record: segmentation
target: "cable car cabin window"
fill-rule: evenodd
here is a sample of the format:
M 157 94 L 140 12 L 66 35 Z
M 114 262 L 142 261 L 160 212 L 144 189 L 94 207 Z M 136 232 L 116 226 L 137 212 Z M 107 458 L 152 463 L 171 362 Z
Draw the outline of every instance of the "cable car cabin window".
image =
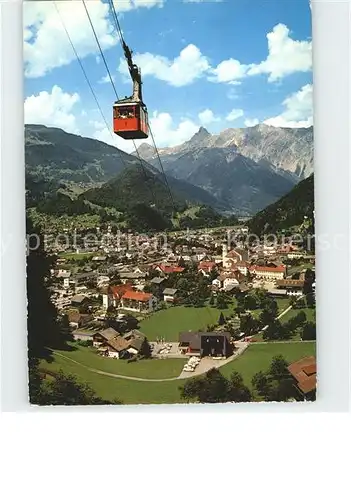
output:
M 130 106 L 128 107 L 119 107 L 115 108 L 117 117 L 115 118 L 120 119 L 124 119 L 135 118 L 135 111 L 134 107 Z

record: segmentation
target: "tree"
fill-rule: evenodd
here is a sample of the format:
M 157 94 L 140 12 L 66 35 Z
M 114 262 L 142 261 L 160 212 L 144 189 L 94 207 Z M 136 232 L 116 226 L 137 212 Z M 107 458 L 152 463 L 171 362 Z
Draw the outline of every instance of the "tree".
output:
M 219 317 L 218 324 L 218 325 L 222 326 L 221 325 L 225 324 L 226 321 L 224 316 L 223 313 L 224 312 L 221 312 Z
M 228 393 L 229 399 L 227 400 L 234 402 L 250 402 L 252 399 L 252 395 L 250 390 L 244 384 L 243 379 L 241 374 L 235 371 L 231 375 L 229 381 L 229 395 Z
M 252 384 L 259 394 L 263 397 L 265 401 L 286 401 L 296 396 L 295 383 L 288 370 L 288 363 L 281 355 L 273 357 L 269 370 L 266 372 L 259 371 L 261 372 L 256 373 L 252 379 Z
M 287 361 L 285 359 L 282 355 L 278 355 L 273 357 L 269 371 L 270 376 L 276 380 L 280 380 L 286 378 L 290 376 L 288 369 L 287 370 L 288 365 Z
M 51 296 L 49 287 L 51 283 L 51 278 L 50 269 L 53 263 L 53 259 L 47 255 L 44 249 L 44 240 L 39 230 L 34 227 L 30 219 L 27 219 L 26 224 L 27 235 L 37 235 L 39 242 L 38 249 L 29 251 L 27 257 L 27 295 L 28 299 L 27 314 L 28 344 L 28 352 L 29 358 L 42 358 L 51 359 L 51 355 L 50 348 L 61 348 L 65 347 L 66 336 L 61 335 L 60 327 L 57 317 L 57 311 L 51 300 Z
M 261 397 L 262 396 L 266 397 L 270 394 L 271 386 L 269 378 L 267 374 L 261 371 L 260 371 L 254 375 L 252 379 L 252 384 L 255 389 Z
M 201 379 L 197 377 L 195 378 L 191 378 L 187 380 L 186 381 L 183 386 L 180 387 L 181 398 L 186 400 L 188 401 L 195 400 L 197 399 L 200 392 L 201 391 L 202 379 Z
M 269 324 L 267 328 L 264 330 L 263 335 L 263 339 L 266 340 L 278 340 L 282 338 L 283 335 L 284 337 L 285 330 L 279 320 L 275 320 L 270 324 Z
M 309 308 L 311 308 L 315 307 L 315 297 L 314 292 L 311 292 L 306 295 L 306 303 Z
M 139 354 L 144 357 L 149 359 L 152 355 L 152 350 L 150 344 L 146 338 L 145 339 L 141 347 Z
M 212 293 L 209 301 L 209 305 L 213 306 L 215 301 L 214 295 Z
M 306 322 L 303 328 L 302 335 L 302 340 L 316 340 L 316 324 L 313 322 Z
M 234 309 L 236 314 L 240 317 L 245 311 L 244 307 L 240 305 L 236 306 L 238 307 L 234 307 L 236 308 Z
M 89 385 L 77 382 L 76 377 L 70 374 L 64 374 L 63 371 L 60 371 L 54 375 L 53 379 L 47 382 L 43 381 L 38 389 L 36 386 L 36 390 L 30 393 L 30 400 L 32 404 L 47 405 L 90 405 L 113 404 L 122 404 L 119 400 L 116 399 L 111 402 L 98 397 L 96 395 Z M 33 382 L 39 377 L 35 373 L 35 367 L 32 367 L 30 378 Z
M 64 342 L 73 341 L 72 329 L 70 325 L 68 315 L 66 314 L 61 317 L 61 318 L 59 322 L 60 331 Z
M 219 293 L 217 297 L 217 308 L 220 309 L 226 309 L 227 307 L 227 303 L 223 294 L 224 293 Z
M 272 299 L 268 299 L 264 304 L 264 308 L 260 315 L 260 322 L 262 326 L 269 325 L 273 323 L 278 313 L 278 307 L 276 302 Z
M 253 310 L 257 309 L 258 305 L 258 300 L 256 296 L 254 295 L 248 294 L 244 299 L 244 306 L 245 310 Z
M 215 368 L 213 368 L 207 372 L 202 383 L 201 382 L 198 398 L 201 403 L 217 403 L 224 402 L 228 401 L 228 380 Z
M 258 330 L 258 324 L 251 314 L 247 314 L 240 317 L 240 330 L 246 334 L 244 335 L 252 335 L 252 334 L 257 332 Z

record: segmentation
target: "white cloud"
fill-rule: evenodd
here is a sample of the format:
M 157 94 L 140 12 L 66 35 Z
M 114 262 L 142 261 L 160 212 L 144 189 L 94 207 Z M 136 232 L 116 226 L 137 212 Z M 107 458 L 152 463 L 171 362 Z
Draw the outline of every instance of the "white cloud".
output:
M 273 82 L 293 73 L 298 72 L 306 72 L 311 70 L 312 66 L 312 42 L 308 41 L 301 41 L 293 40 L 290 36 L 290 31 L 286 25 L 280 23 L 274 27 L 272 31 L 267 34 L 268 46 L 268 54 L 267 59 L 258 64 L 252 64 L 247 75 L 269 74 L 268 81 Z
M 30 124 L 41 124 L 61 128 L 68 132 L 78 133 L 78 128 L 75 115 L 72 111 L 75 105 L 79 102 L 80 98 L 77 93 L 71 94 L 65 92 L 59 87 L 55 85 L 52 89 L 50 93 L 46 91 L 42 91 L 37 95 L 32 95 L 26 98 L 24 103 L 25 123 Z
M 134 9 L 141 8 L 163 7 L 165 0 L 122 0 L 124 1 L 118 0 L 114 0 L 114 5 L 117 12 L 122 12 L 129 11 Z
M 25 30 L 24 53 L 25 73 L 26 77 L 39 77 L 43 76 L 54 68 L 66 65 L 76 59 L 53 2 L 24 2 L 24 24 Z M 58 2 L 58 9 L 75 47 L 80 57 L 84 57 L 92 54 L 96 55 L 99 51 L 82 2 L 73 0 L 69 2 Z M 113 26 L 110 22 L 108 15 L 109 9 L 108 4 L 99 1 L 87 2 L 87 7 L 103 50 L 108 49 L 119 42 L 113 31 Z
M 229 121 L 234 121 L 239 118 L 243 116 L 244 115 L 244 111 L 241 109 L 232 109 L 230 113 L 226 116 L 226 120 Z
M 191 83 L 202 76 L 210 67 L 208 60 L 194 44 L 188 44 L 173 61 L 166 57 L 149 53 L 139 54 L 134 54 L 134 61 L 141 69 L 142 76 L 146 76 L 151 75 L 176 87 L 184 86 Z M 127 75 L 128 71 L 125 60 L 120 60 L 119 70 L 122 74 Z
M 303 127 L 308 127 L 313 125 L 313 87 L 310 83 L 301 88 L 298 92 L 292 94 L 285 99 L 282 104 L 285 106 L 285 110 L 281 115 L 267 119 L 264 123 L 277 127 L 288 127 L 292 128 Z
M 163 112 L 159 113 L 155 111 L 150 119 L 150 124 L 155 140 L 156 144 L 160 147 L 174 146 L 182 143 L 190 139 L 199 129 L 199 124 L 195 124 L 192 120 L 186 118 L 181 120 L 176 126 L 172 117 L 169 113 Z
M 174 122 L 172 116 L 166 112 L 160 112 L 155 111 L 149 119 L 150 125 L 158 148 L 175 146 L 188 140 L 199 130 L 200 124 L 196 123 L 189 119 L 185 118 L 181 119 L 178 124 Z M 90 135 L 96 139 L 112 145 L 128 153 L 134 151 L 134 145 L 132 140 L 125 140 L 112 133 L 112 137 L 105 124 L 101 121 L 95 120 L 91 120 L 89 124 L 92 131 Z M 147 140 L 135 140 L 136 147 L 139 147 L 141 143 L 146 143 L 154 145 L 150 136 Z
M 97 55 L 99 50 L 82 2 L 77 0 L 72 0 L 68 2 L 58 2 L 59 16 L 53 2 L 24 2 L 24 52 L 25 76 L 29 78 L 41 77 L 55 68 L 67 65 L 76 59 L 60 19 L 61 16 L 79 56 L 83 58 L 91 54 Z M 116 35 L 114 25 L 109 18 L 109 4 L 100 0 L 86 3 L 93 24 L 102 49 L 106 50 L 116 45 L 119 41 Z M 117 11 L 122 12 L 140 8 L 162 7 L 165 0 L 126 0 L 114 2 Z M 100 61 L 100 57 L 96 61 Z
M 204 125 L 208 125 L 214 122 L 220 121 L 220 118 L 215 116 L 212 110 L 211 110 L 207 108 L 208 109 L 206 109 L 198 114 L 198 118 L 201 124 Z
M 246 119 L 244 122 L 245 126 L 248 127 L 252 127 L 258 124 L 259 122 L 260 121 L 256 118 L 252 118 L 254 119 Z
M 110 81 L 110 76 L 107 74 L 104 76 L 99 80 L 98 79 L 98 83 L 103 84 L 107 83 L 110 84 L 111 80 Z M 111 75 L 112 81 L 115 82 L 115 76 L 113 75 Z
M 245 75 L 249 66 L 241 64 L 238 60 L 230 58 L 232 59 L 225 60 L 219 63 L 217 67 L 211 70 L 211 73 L 215 76 L 211 76 L 207 79 L 214 82 L 221 83 L 238 84 L 240 79 L 244 78 Z
M 89 122 L 92 131 L 88 135 L 107 144 L 111 145 L 130 154 L 134 149 L 133 141 L 129 140 L 125 140 L 115 134 L 111 129 L 107 129 L 106 124 L 102 121 L 94 120 Z

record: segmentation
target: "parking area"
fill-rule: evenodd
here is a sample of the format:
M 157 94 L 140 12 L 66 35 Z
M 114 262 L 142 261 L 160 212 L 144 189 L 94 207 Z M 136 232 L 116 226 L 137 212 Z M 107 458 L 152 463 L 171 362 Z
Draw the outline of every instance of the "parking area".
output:
M 150 346 L 152 347 L 152 356 L 160 358 L 186 358 L 186 356 L 182 354 L 179 349 L 179 342 L 150 342 Z

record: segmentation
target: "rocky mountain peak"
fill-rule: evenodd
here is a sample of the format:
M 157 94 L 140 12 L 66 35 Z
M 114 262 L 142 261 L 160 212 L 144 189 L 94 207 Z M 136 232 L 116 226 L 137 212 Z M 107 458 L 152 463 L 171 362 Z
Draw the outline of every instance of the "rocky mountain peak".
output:
M 198 131 L 199 132 L 196 132 L 188 142 L 190 144 L 197 144 L 201 142 L 209 137 L 211 137 L 211 135 L 207 130 L 207 129 L 201 126 Z

